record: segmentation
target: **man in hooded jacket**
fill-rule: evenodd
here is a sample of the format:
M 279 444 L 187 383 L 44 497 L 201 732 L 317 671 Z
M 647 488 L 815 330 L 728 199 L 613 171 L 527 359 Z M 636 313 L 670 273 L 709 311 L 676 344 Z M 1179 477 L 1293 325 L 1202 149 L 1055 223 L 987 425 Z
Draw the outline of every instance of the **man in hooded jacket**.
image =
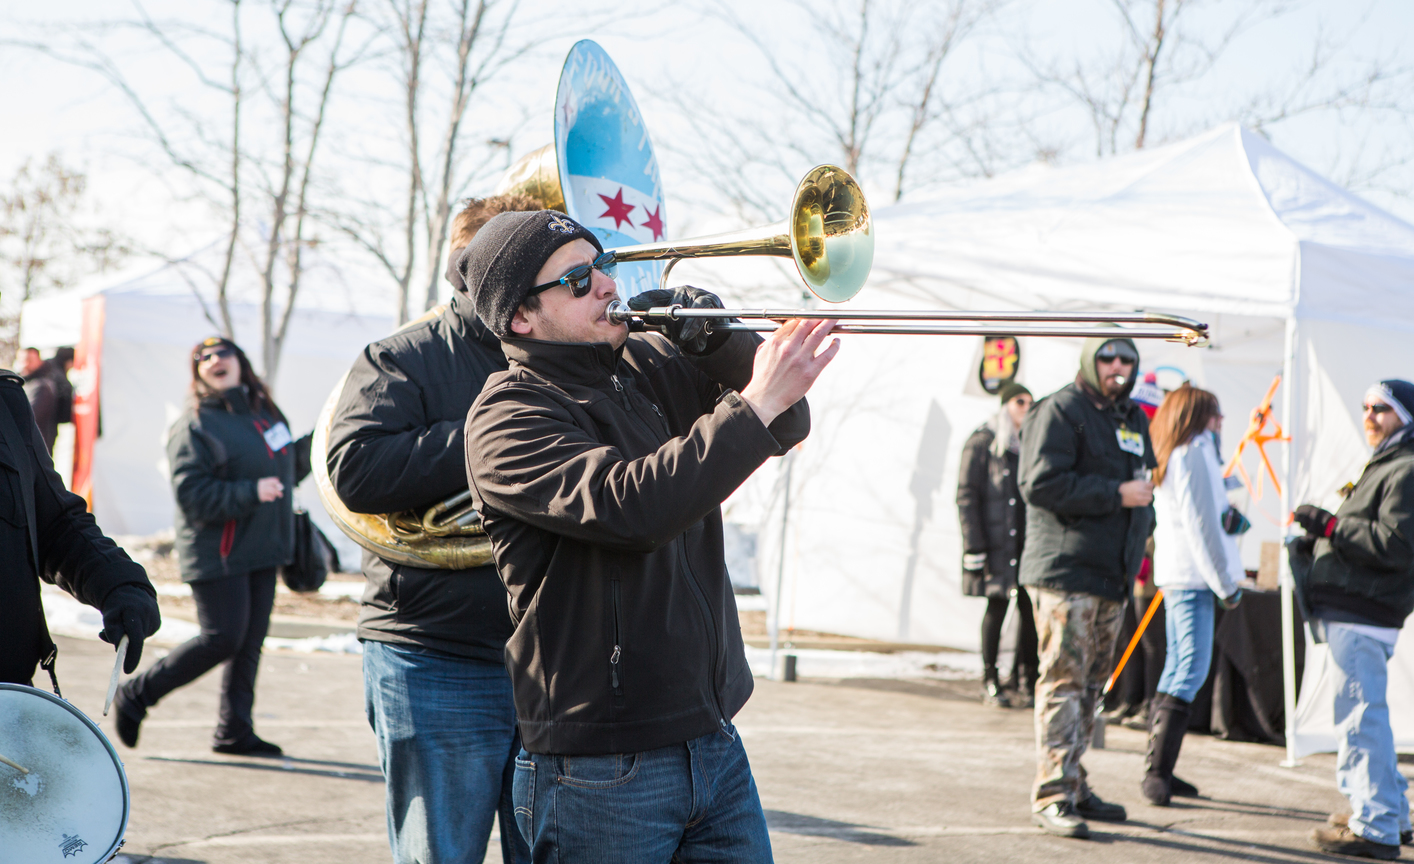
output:
M 1155 465 L 1145 411 L 1129 398 L 1140 362 L 1136 345 L 1128 338 L 1090 338 L 1084 343 L 1077 380 L 1037 403 L 1023 425 L 1019 472 L 1020 488 L 1027 507 L 1026 545 L 1021 557 L 1020 582 L 1032 590 L 1041 664 L 1036 691 L 1037 775 L 1033 789 L 1033 821 L 1048 832 L 1071 837 L 1088 837 L 1087 819 L 1122 822 L 1127 814 L 1122 806 L 1104 801 L 1090 789 L 1080 762 L 1092 735 L 1096 704 L 1110 670 L 1108 664 L 1154 520 L 1149 472 Z
M 1388 860 L 1399 858 L 1401 843 L 1413 845 L 1406 780 L 1399 769 L 1387 698 L 1388 665 L 1405 619 L 1414 609 L 1414 383 L 1395 379 L 1379 382 L 1366 392 L 1363 405 L 1363 428 L 1374 453 L 1335 514 L 1307 503 L 1294 510 L 1294 520 L 1307 534 L 1295 542 L 1308 556 L 1309 567 L 1295 567 L 1314 631 L 1327 642 L 1335 683 L 1334 718 L 1338 743 L 1336 783 L 1351 805 L 1352 814 L 1331 816 L 1329 827 L 1314 828 L 1309 839 L 1325 852 Z
M 515 826 L 510 796 L 515 754 L 520 750 L 511 685 L 503 660 L 504 645 L 512 630 L 505 591 L 492 564 L 463 570 L 424 569 L 388 561 L 365 550 L 362 567 L 367 581 L 357 633 L 364 647 L 366 713 L 377 738 L 387 789 L 388 828 L 395 864 L 481 864 L 495 816 L 499 813 L 503 861 L 529 861 L 529 850 Z M 507 367 L 499 342 L 478 317 L 455 266 L 462 250 L 488 218 L 508 210 L 539 209 L 525 196 L 498 196 L 470 202 L 455 220 L 447 278 L 455 289 L 449 306 L 367 347 L 350 371 L 332 419 L 327 466 L 336 493 L 350 510 L 369 514 L 424 509 L 467 489 L 464 426 L 467 413 L 488 376 Z

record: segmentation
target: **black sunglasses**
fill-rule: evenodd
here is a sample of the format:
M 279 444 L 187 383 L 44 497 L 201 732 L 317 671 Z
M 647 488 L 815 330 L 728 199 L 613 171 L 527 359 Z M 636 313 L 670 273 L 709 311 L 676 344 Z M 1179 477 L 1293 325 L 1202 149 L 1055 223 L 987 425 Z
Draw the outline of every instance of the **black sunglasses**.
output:
M 1394 410 L 1392 406 L 1383 403 L 1377 404 L 1368 404 L 1362 406 L 1364 412 L 1377 415 Z
M 215 358 L 224 359 L 229 358 L 234 356 L 234 350 L 228 347 L 221 347 L 201 352 L 197 356 L 198 362 L 206 362 Z
M 1118 359 L 1131 365 L 1137 363 L 1138 359 L 1137 353 L 1122 343 L 1110 343 L 1103 346 L 1095 355 L 1095 359 L 1100 362 L 1108 362 Z
M 535 295 L 562 284 L 568 286 L 574 298 L 582 298 L 591 291 L 591 272 L 597 270 L 612 279 L 616 270 L 616 261 L 613 252 L 604 252 L 591 263 L 573 268 L 557 280 L 533 287 L 529 290 L 529 295 Z

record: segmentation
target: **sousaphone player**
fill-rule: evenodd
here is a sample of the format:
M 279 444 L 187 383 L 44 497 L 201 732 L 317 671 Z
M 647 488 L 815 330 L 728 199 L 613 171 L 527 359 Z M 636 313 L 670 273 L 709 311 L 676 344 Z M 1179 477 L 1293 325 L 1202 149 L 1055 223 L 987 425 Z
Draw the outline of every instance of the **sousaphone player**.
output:
M 364 650 L 366 712 L 376 736 L 387 786 L 386 803 L 390 843 L 396 864 L 481 864 L 495 816 L 500 813 L 502 855 L 505 862 L 529 860 L 528 848 L 516 830 L 509 794 L 515 756 L 520 746 L 509 678 L 503 663 L 503 647 L 512 629 L 503 586 L 490 563 L 463 569 L 432 569 L 404 564 L 366 550 L 362 561 L 367 583 L 357 631 Z M 463 429 L 468 410 L 489 375 L 507 367 L 498 339 L 483 326 L 454 268 L 446 273 L 455 290 L 447 307 L 367 347 L 352 366 L 332 416 L 326 466 L 341 503 L 356 513 L 385 513 L 424 508 L 467 490 Z M 486 220 L 503 211 L 540 208 L 525 196 L 500 196 L 470 202 L 454 223 L 452 262 Z

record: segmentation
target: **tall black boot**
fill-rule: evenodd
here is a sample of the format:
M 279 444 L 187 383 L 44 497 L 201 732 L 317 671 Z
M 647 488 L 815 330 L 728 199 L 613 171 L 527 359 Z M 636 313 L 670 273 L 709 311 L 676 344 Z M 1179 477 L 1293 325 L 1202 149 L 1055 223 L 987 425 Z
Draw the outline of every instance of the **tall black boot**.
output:
M 1145 798 L 1156 806 L 1168 806 L 1171 798 L 1173 773 L 1187 727 L 1191 710 L 1191 704 L 1166 693 L 1157 693 L 1152 703 L 1150 733 L 1146 761 L 1146 774 L 1141 784 L 1141 790 Z

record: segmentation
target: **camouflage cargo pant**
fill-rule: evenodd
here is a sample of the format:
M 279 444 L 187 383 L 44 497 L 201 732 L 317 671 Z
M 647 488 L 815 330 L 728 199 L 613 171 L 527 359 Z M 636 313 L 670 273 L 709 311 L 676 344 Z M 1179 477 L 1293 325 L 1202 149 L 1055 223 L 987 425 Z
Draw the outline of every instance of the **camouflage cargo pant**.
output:
M 1085 593 L 1070 593 L 1032 587 L 1040 662 L 1035 703 L 1035 721 L 1038 767 L 1032 798 L 1035 811 L 1061 801 L 1079 802 L 1090 794 L 1080 760 L 1089 745 L 1093 730 L 1095 706 L 1110 672 L 1110 664 L 1126 604 Z

